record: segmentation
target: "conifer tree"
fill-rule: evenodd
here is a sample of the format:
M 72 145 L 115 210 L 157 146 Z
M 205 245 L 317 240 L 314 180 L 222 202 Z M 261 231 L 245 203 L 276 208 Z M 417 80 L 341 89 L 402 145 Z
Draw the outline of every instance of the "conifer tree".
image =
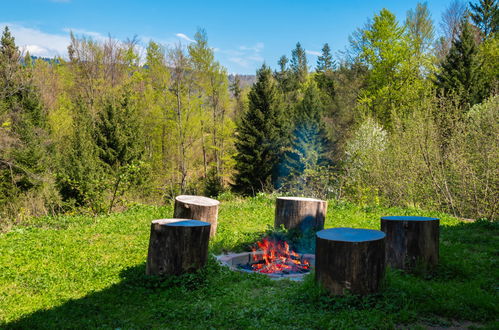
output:
M 11 192 L 17 191 L 21 193 L 40 187 L 43 183 L 42 178 L 48 170 L 48 138 L 47 117 L 34 87 L 30 79 L 30 68 L 21 66 L 21 54 L 7 26 L 0 41 L 0 171 L 8 171 L 11 188 L 5 189 Z M 5 196 L 9 199 L 16 196 Z
M 123 192 L 122 187 L 127 187 L 132 181 L 129 174 L 139 170 L 138 162 L 142 156 L 144 144 L 139 123 L 138 113 L 135 108 L 129 97 L 126 93 L 118 100 L 107 100 L 104 108 L 99 114 L 99 119 L 96 124 L 95 134 L 95 141 L 98 156 L 104 166 L 104 170 L 111 177 L 111 182 L 110 187 L 112 191 L 112 196 L 108 210 L 111 211 L 116 198 Z
M 257 72 L 257 80 L 248 95 L 249 103 L 248 108 L 236 130 L 237 134 L 235 145 L 237 151 L 235 168 L 237 172 L 234 179 L 234 189 L 242 194 L 251 195 L 277 185 L 278 167 L 283 148 L 287 142 L 288 127 L 281 108 L 281 95 L 270 69 L 264 64 Z
M 334 72 L 334 64 L 328 43 L 325 43 L 322 49 L 322 55 L 318 57 L 316 69 L 316 74 L 315 79 L 318 85 L 318 87 L 332 99 L 334 96 L 335 91 L 333 74 Z
M 475 24 L 481 31 L 485 39 L 489 37 L 491 34 L 496 33 L 499 29 L 499 8 L 496 0 L 479 0 L 479 2 L 475 4 L 471 3 L 470 4 L 471 11 L 470 16 L 472 20 Z
M 315 170 L 328 164 L 328 158 L 326 154 L 329 148 L 329 142 L 322 117 L 324 111 L 324 107 L 321 101 L 320 91 L 314 82 L 310 82 L 306 89 L 303 99 L 297 107 L 297 119 L 293 132 L 291 146 L 285 154 L 284 160 L 282 168 L 283 181 L 289 190 L 290 187 L 299 188 L 300 184 L 304 184 L 306 180 L 302 180 L 305 170 Z
M 295 49 L 292 50 L 292 55 L 290 63 L 291 70 L 294 76 L 295 81 L 300 85 L 305 83 L 308 73 L 308 67 L 306 53 L 299 41 L 296 45 Z
M 458 39 L 454 41 L 448 54 L 441 66 L 441 71 L 437 75 L 436 83 L 441 95 L 446 96 L 459 95 L 462 104 L 465 108 L 481 102 L 486 96 L 486 87 L 483 80 L 481 69 L 481 65 L 477 56 L 478 50 L 473 37 L 470 25 L 467 20 L 463 20 L 461 27 L 461 32 Z

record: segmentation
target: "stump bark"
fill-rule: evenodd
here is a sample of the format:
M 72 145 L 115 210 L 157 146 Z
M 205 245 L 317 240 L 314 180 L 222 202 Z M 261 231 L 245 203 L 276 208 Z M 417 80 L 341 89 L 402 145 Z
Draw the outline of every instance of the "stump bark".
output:
M 378 291 L 385 272 L 385 234 L 377 230 L 345 228 L 334 228 L 320 231 L 316 235 L 316 281 L 324 286 L 332 295 L 343 295 L 348 291 L 354 294 L 364 295 Z
M 203 221 L 210 223 L 211 225 L 210 237 L 215 236 L 217 228 L 218 211 L 219 201 L 209 198 L 201 196 L 181 195 L 175 198 L 174 214 L 173 217 Z
M 390 216 L 381 218 L 381 229 L 386 235 L 386 256 L 387 264 L 394 268 L 406 270 L 413 270 L 416 268 L 426 271 L 431 270 L 438 264 L 439 256 L 439 219 L 437 218 L 406 216 Z
M 179 275 L 184 273 L 193 272 L 205 265 L 207 260 L 209 236 L 211 224 L 203 221 L 180 219 L 162 219 L 152 221 L 151 226 L 150 238 L 146 268 L 146 275 Z
M 327 210 L 327 202 L 319 199 L 296 197 L 279 197 L 276 202 L 275 219 L 275 227 L 282 225 L 287 229 L 292 229 L 297 228 L 303 231 L 312 228 L 319 230 L 323 229 Z

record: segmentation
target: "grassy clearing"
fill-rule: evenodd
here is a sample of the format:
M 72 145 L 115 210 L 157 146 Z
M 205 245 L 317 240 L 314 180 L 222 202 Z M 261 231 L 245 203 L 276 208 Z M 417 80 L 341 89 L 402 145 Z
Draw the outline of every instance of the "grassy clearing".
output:
M 435 325 L 444 326 L 469 321 L 492 328 L 499 326 L 496 319 L 499 314 L 497 291 L 499 236 L 499 225 L 486 222 L 462 223 L 448 215 L 411 209 L 366 208 L 340 203 L 330 203 L 325 228 L 340 226 L 379 228 L 379 217 L 383 215 L 417 215 L 441 217 L 441 265 L 434 275 L 410 275 L 388 270 L 384 291 L 374 296 L 330 298 L 316 286 L 311 275 L 302 283 L 287 281 L 273 281 L 263 276 L 231 272 L 218 266 L 214 260 L 201 272 L 161 281 L 144 277 L 150 220 L 172 216 L 172 207 L 136 206 L 123 213 L 97 217 L 73 216 L 34 219 L 31 223 L 0 235 L 0 327 L 13 328 L 207 328 L 391 328 L 397 325 Z M 273 222 L 274 202 L 272 198 L 260 196 L 252 199 L 224 201 L 221 205 L 218 234 L 210 244 L 210 252 L 217 254 L 223 251 L 240 251 L 260 237 Z

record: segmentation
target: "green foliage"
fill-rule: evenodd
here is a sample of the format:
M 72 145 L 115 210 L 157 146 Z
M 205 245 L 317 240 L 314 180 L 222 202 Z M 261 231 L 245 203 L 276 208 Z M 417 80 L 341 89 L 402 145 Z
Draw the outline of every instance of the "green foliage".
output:
M 444 137 L 432 113 L 427 110 L 435 107 L 436 100 L 423 104 L 409 118 L 395 121 L 395 129 L 390 135 L 378 125 L 369 120 L 361 126 L 350 141 L 346 150 L 344 186 L 345 197 L 361 203 L 405 205 L 435 209 L 443 209 L 456 215 L 474 219 L 484 217 L 492 220 L 497 219 L 496 205 L 498 200 L 496 179 L 499 168 L 498 146 L 499 126 L 497 96 L 472 108 L 463 119 L 449 121 L 450 133 Z M 443 111 L 451 112 L 450 105 L 440 106 Z
M 487 95 L 488 91 L 486 87 L 481 68 L 481 64 L 477 56 L 478 50 L 472 34 L 471 27 L 467 20 L 463 20 L 461 24 L 461 32 L 458 39 L 454 41 L 448 54 L 441 66 L 441 70 L 437 75 L 436 84 L 442 96 L 459 96 L 464 111 L 473 105 L 481 102 Z
M 320 98 L 320 93 L 316 84 L 311 81 L 305 91 L 304 98 L 297 108 L 296 112 L 297 118 L 294 129 L 290 146 L 284 155 L 283 161 L 281 165 L 282 190 L 303 194 L 311 194 L 316 197 L 324 197 L 324 187 L 329 183 L 329 179 L 323 182 L 317 178 L 325 179 L 319 175 L 322 170 L 327 173 L 330 161 L 327 154 L 329 150 L 329 143 L 322 119 L 324 108 Z
M 246 195 L 253 195 L 260 191 L 273 187 L 277 183 L 278 173 L 278 164 L 284 148 L 288 140 L 288 124 L 283 112 L 280 92 L 269 68 L 263 64 L 257 74 L 257 81 L 253 86 L 249 94 L 249 106 L 237 128 L 237 135 L 235 145 L 237 151 L 235 168 L 237 172 L 234 179 L 234 190 Z
M 293 82 L 299 86 L 305 83 L 307 79 L 308 73 L 308 68 L 307 59 L 305 51 L 299 42 L 296 45 L 295 49 L 292 50 L 292 54 L 290 62 L 290 68 L 293 75 Z
M 36 89 L 32 81 L 32 66 L 21 66 L 21 55 L 7 26 L 3 33 L 0 43 L 0 120 L 2 124 L 0 128 L 0 176 L 2 180 L 0 187 L 0 217 L 3 216 L 16 218 L 17 213 L 21 213 L 22 206 L 29 198 L 34 206 L 26 212 L 40 214 L 45 210 L 43 204 L 40 208 L 37 201 L 51 203 L 55 200 L 47 201 L 45 192 L 52 189 L 52 178 L 50 163 L 50 159 L 52 151 L 48 137 L 47 113 L 42 104 Z M 38 194 L 40 198 L 32 198 Z
M 319 87 L 329 98 L 331 100 L 334 98 L 335 94 L 334 69 L 334 62 L 331 55 L 329 46 L 326 42 L 322 49 L 322 55 L 318 57 L 316 68 L 316 72 L 315 79 Z
M 345 203 L 329 202 L 326 227 L 339 226 L 379 228 L 379 217 L 388 214 L 435 216 L 441 218 L 441 242 L 440 265 L 434 276 L 426 277 L 389 270 L 383 290 L 379 294 L 362 297 L 353 296 L 331 297 L 315 284 L 313 275 L 307 276 L 304 282 L 275 281 L 261 275 L 233 272 L 219 265 L 210 257 L 206 268 L 197 273 L 161 280 L 145 276 L 145 261 L 151 220 L 173 213 L 173 207 L 136 206 L 123 213 L 93 217 L 77 215 L 34 219 L 25 226 L 18 226 L 0 237 L 0 287 L 1 297 L 0 324 L 2 328 L 157 328 L 207 328 L 378 328 L 448 326 L 470 325 L 494 327 L 498 312 L 496 290 L 497 268 L 497 225 L 486 221 L 463 223 L 445 214 L 398 208 L 364 208 Z M 273 200 L 267 196 L 221 203 L 218 234 L 210 243 L 210 254 L 244 249 L 264 234 L 267 227 L 273 224 Z
M 477 27 L 479 27 L 484 37 L 487 38 L 491 35 L 499 31 L 499 7 L 496 0 L 479 0 L 479 3 L 470 3 L 470 8 L 471 10 L 470 17 Z
M 375 118 L 387 129 L 392 129 L 393 117 L 401 117 L 409 115 L 413 108 L 428 91 L 429 85 L 426 78 L 432 69 L 431 55 L 428 46 L 432 40 L 432 24 L 425 7 L 421 6 L 417 8 L 416 12 L 409 12 L 408 19 L 405 26 L 400 26 L 392 13 L 385 9 L 381 10 L 367 26 L 363 29 L 354 44 L 360 51 L 358 57 L 368 68 L 366 86 L 361 92 L 359 103 L 364 112 Z

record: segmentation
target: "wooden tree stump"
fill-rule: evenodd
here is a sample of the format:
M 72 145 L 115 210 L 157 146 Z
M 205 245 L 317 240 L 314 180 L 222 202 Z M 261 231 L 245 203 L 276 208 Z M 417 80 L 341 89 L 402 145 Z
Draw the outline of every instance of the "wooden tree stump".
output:
M 348 290 L 353 294 L 365 295 L 366 294 L 377 292 L 384 275 L 385 269 L 385 234 L 377 230 L 345 228 L 333 228 L 320 231 L 316 234 L 316 281 L 324 286 L 332 295 L 344 295 Z
M 322 200 L 310 198 L 296 197 L 278 197 L 276 202 L 275 217 L 275 221 L 274 223 L 276 228 L 283 224 L 286 229 L 292 229 L 297 228 L 303 231 L 312 228 L 319 230 L 323 229 L 327 210 L 327 202 Z
M 423 270 L 430 270 L 438 264 L 439 254 L 439 219 L 435 218 L 411 216 L 388 216 L 381 218 L 381 229 L 386 235 L 386 256 L 387 264 L 396 269 L 411 270 L 417 267 Z
M 207 260 L 209 236 L 211 224 L 203 221 L 182 219 L 163 219 L 152 221 L 148 254 L 146 265 L 146 275 L 178 275 L 189 272 L 192 272 L 204 266 Z
M 218 209 L 219 203 L 217 200 L 201 196 L 182 195 L 175 197 L 174 218 L 183 218 L 204 221 L 210 223 L 211 225 L 210 237 L 215 236 L 217 228 Z

